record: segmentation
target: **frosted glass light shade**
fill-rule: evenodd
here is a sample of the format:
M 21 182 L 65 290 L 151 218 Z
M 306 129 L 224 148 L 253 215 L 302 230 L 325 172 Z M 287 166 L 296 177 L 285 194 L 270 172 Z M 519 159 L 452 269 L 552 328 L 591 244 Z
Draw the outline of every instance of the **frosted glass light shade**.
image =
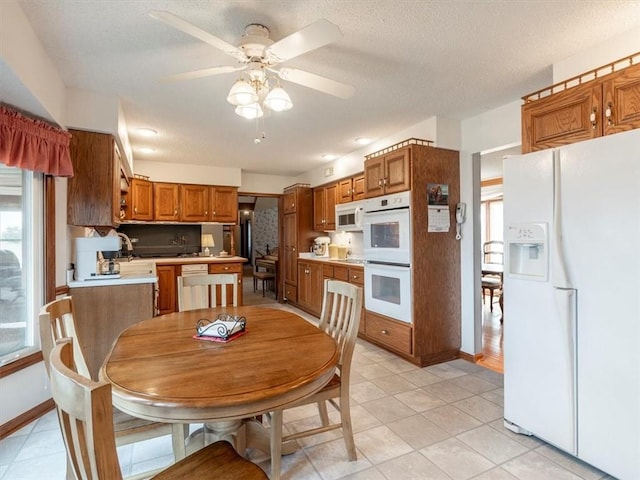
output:
M 258 101 L 258 96 L 254 88 L 246 81 L 241 79 L 235 82 L 228 95 L 227 100 L 231 105 L 246 105 L 254 103 Z
M 289 96 L 284 89 L 280 87 L 275 87 L 277 88 L 272 89 L 264 100 L 264 104 L 270 109 L 279 112 L 288 110 L 292 108 L 293 104 Z
M 205 256 L 210 256 L 210 252 L 209 247 L 214 247 L 215 245 L 214 239 L 212 234 L 205 234 L 201 235 L 201 242 L 202 254 Z
M 250 120 L 262 117 L 264 113 L 259 103 L 258 102 L 247 105 L 238 105 L 235 110 L 235 113 L 242 117 L 246 118 L 246 119 Z

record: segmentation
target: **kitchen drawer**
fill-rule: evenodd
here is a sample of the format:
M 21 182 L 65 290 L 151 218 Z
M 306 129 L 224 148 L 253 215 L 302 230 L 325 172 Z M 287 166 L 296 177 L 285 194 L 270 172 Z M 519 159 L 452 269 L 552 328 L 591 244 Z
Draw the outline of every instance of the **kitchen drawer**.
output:
M 360 286 L 364 286 L 364 271 L 363 267 L 349 267 L 349 282 L 356 285 Z
M 323 264 L 322 268 L 323 276 L 323 277 L 332 278 L 334 277 L 334 267 L 333 265 Z
M 242 265 L 237 263 L 235 264 L 218 264 L 211 263 L 209 266 L 209 274 L 230 273 L 237 273 L 242 274 Z
M 349 282 L 349 270 L 347 267 L 339 266 L 335 266 L 334 269 L 334 274 L 333 279 Z
M 284 298 L 289 301 L 295 303 L 297 303 L 298 299 L 297 298 L 297 287 L 289 284 L 285 283 L 284 290 Z
M 403 353 L 412 354 L 412 341 L 411 343 L 412 330 L 411 326 L 383 317 L 366 310 L 365 334 L 369 337 L 374 340 L 384 344 Z

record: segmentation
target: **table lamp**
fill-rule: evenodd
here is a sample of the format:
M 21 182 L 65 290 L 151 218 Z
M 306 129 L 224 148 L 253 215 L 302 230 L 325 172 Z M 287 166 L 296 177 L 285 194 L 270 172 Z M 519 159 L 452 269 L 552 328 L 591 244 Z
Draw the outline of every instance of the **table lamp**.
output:
M 211 255 L 209 249 L 209 247 L 214 247 L 215 245 L 212 234 L 205 234 L 201 235 L 201 246 L 203 250 L 202 251 L 201 255 L 204 256 L 209 256 Z

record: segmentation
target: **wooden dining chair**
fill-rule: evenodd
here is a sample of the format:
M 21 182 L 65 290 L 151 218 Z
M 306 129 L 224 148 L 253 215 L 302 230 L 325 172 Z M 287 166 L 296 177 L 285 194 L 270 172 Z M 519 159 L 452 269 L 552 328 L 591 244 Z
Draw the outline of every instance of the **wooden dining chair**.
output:
M 320 320 L 318 327 L 335 339 L 340 350 L 340 356 L 336 372 L 331 380 L 319 392 L 288 408 L 292 408 L 313 403 L 317 403 L 320 418 L 322 426 L 284 436 L 282 434 L 283 410 L 272 411 L 268 416 L 271 423 L 271 480 L 279 479 L 281 460 L 282 443 L 340 428 L 343 434 L 349 461 L 355 461 L 357 457 L 352 428 L 350 410 L 350 376 L 351 362 L 356 341 L 362 308 L 363 295 L 362 288 L 342 281 L 326 279 L 324 283 L 324 294 Z M 340 422 L 330 423 L 326 404 L 328 400 L 340 414 Z M 338 404 L 334 399 L 340 399 Z
M 112 417 L 111 384 L 107 382 L 96 382 L 79 374 L 75 368 L 73 340 L 69 338 L 58 340 L 50 355 L 51 391 L 57 410 L 68 458 L 76 479 L 81 480 L 121 480 L 122 476 L 117 454 Z M 188 456 L 151 477 L 156 480 L 174 480 L 192 478 L 214 478 L 218 480 L 263 480 L 269 478 L 258 466 L 241 457 L 227 441 L 218 441 Z
M 51 374 L 49 358 L 56 342 L 63 338 L 73 338 L 73 350 L 74 368 L 77 373 L 88 379 L 91 378 L 77 333 L 74 311 L 73 300 L 70 295 L 48 303 L 42 307 L 39 316 L 39 327 L 42 353 L 47 374 Z M 144 420 L 124 413 L 117 409 L 113 409 L 113 426 L 115 433 L 115 441 L 118 446 L 134 443 L 153 438 L 171 434 L 174 455 L 176 462 L 186 456 L 185 441 L 188 435 L 189 426 L 180 424 L 169 424 Z M 73 478 L 71 471 L 68 464 L 67 478 Z
M 238 306 L 238 274 L 211 274 L 188 276 L 177 276 L 178 304 L 179 311 L 184 311 L 204 308 L 215 307 L 218 303 L 218 298 L 217 291 L 220 290 L 220 304 L 223 308 L 227 306 L 227 286 L 231 284 L 233 291 L 233 299 L 232 306 Z
M 492 274 L 484 272 L 481 280 L 483 304 L 484 302 L 485 292 L 489 290 L 490 302 L 490 311 L 493 312 L 494 297 L 496 294 L 501 306 L 502 306 L 502 297 L 503 279 L 502 274 Z M 503 258 L 504 254 L 502 241 L 493 240 L 483 243 L 483 264 L 490 265 L 503 265 Z

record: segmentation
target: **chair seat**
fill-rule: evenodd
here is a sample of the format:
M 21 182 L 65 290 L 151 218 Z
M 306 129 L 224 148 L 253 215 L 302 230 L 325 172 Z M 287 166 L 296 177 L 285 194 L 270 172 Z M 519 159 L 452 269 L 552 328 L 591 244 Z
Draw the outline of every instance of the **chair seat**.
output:
M 273 279 L 275 276 L 273 273 L 269 272 L 254 272 L 253 275 L 255 278 L 263 280 Z
M 495 287 L 499 287 L 503 284 L 502 283 L 499 278 L 489 277 L 482 277 L 482 285 L 487 287 L 488 288 L 491 286 Z
M 169 467 L 153 477 L 153 480 L 181 480 L 187 478 L 209 478 L 219 480 L 259 480 L 268 478 L 261 468 L 240 456 L 227 441 L 217 441 L 190 455 L 185 459 Z

